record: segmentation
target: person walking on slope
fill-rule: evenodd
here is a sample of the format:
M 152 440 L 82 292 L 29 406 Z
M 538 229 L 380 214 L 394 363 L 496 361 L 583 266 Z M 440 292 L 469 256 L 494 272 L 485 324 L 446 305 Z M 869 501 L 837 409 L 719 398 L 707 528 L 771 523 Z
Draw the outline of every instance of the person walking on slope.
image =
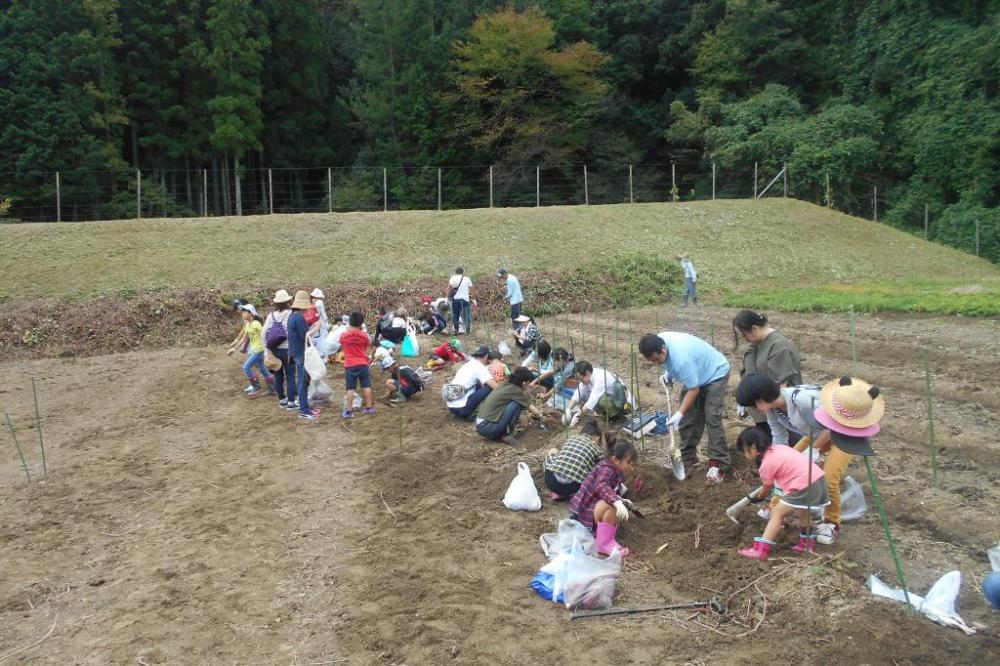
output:
M 521 309 L 523 302 L 523 296 L 520 283 L 517 277 L 509 273 L 506 268 L 500 268 L 497 272 L 497 276 L 506 281 L 506 297 L 510 304 L 510 314 L 513 328 L 517 328 L 517 320 L 521 313 Z
M 687 307 L 689 296 L 693 301 L 694 305 L 697 305 L 697 292 L 696 287 L 697 277 L 697 273 L 686 252 L 679 257 L 685 278 L 685 288 L 683 296 L 683 307 Z

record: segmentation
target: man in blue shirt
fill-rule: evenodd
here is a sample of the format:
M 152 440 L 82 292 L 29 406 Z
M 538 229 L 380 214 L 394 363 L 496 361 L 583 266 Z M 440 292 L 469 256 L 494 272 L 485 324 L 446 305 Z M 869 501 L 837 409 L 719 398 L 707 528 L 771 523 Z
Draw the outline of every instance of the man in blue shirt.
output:
M 309 377 L 304 364 L 305 348 L 309 327 L 302 312 L 312 306 L 309 295 L 304 289 L 296 292 L 295 297 L 291 305 L 292 313 L 289 317 L 287 325 L 288 356 L 290 361 L 295 365 L 298 372 L 296 391 L 300 418 L 314 421 L 317 417 L 316 411 L 310 409 L 308 401 L 308 393 Z M 290 404 L 293 396 L 289 396 Z
M 521 315 L 521 308 L 523 301 L 523 296 L 519 280 L 513 275 L 509 273 L 507 269 L 502 268 L 497 271 L 498 277 L 506 280 L 506 296 L 510 303 L 510 307 L 512 326 L 516 328 L 516 319 Z
M 659 334 L 649 334 L 640 339 L 639 350 L 645 359 L 664 368 L 666 382 L 677 378 L 683 385 L 679 405 L 667 424 L 680 432 L 681 450 L 685 465 L 698 465 L 697 446 L 707 425 L 709 432 L 709 468 L 705 483 L 711 485 L 720 484 L 731 467 L 723 423 L 724 409 L 724 398 L 730 371 L 730 364 L 723 354 L 701 339 L 685 333 L 666 331 Z

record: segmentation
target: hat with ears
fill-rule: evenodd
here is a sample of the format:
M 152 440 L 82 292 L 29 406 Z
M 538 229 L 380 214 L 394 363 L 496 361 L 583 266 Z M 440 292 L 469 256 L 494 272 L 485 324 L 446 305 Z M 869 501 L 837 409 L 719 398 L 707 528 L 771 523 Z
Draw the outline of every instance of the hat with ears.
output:
M 298 290 L 291 305 L 292 309 L 304 310 L 312 307 L 309 294 L 304 290 Z
M 884 413 L 885 403 L 878 387 L 873 386 L 862 380 L 845 376 L 827 383 L 822 389 L 820 395 L 820 404 L 824 413 L 815 415 L 821 423 L 832 430 L 852 436 L 869 436 L 878 432 L 879 428 L 878 424 Z
M 272 302 L 276 304 L 287 303 L 293 300 L 292 296 L 284 289 L 279 289 L 275 294 L 272 300 Z
M 239 309 L 245 311 L 250 312 L 254 317 L 258 316 L 257 310 L 253 304 L 246 303 L 239 306 Z
M 312 298 L 323 299 L 325 298 L 324 292 L 318 287 L 313 289 L 310 295 Z

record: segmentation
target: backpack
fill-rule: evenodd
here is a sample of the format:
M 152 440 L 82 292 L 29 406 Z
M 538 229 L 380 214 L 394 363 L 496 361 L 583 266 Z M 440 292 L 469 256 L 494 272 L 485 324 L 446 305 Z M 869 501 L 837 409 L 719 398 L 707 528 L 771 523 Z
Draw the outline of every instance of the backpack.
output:
M 410 366 L 401 366 L 398 372 L 401 382 L 405 382 L 416 389 L 418 391 L 422 391 L 424 387 L 422 381 L 415 371 Z
M 268 316 L 271 318 L 272 324 L 268 329 L 264 339 L 265 347 L 272 351 L 287 340 L 287 331 L 283 322 L 279 321 L 273 313 Z

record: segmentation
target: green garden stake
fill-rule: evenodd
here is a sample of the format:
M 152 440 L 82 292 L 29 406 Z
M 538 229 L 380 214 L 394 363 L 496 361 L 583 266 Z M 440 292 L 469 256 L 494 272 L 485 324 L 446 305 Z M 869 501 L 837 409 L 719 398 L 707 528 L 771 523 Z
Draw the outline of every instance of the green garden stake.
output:
M 812 476 L 814 443 L 815 439 L 814 428 L 810 423 L 809 432 L 808 461 L 809 460 L 808 470 L 807 487 L 811 487 L 813 481 Z M 805 534 L 812 535 L 812 512 L 811 497 L 807 494 L 807 520 Z M 811 398 L 811 402 L 810 413 L 815 412 L 815 398 Z
M 710 328 L 710 343 L 713 348 L 715 347 L 715 341 L 714 326 L 713 324 Z
M 633 350 L 632 354 L 636 380 L 635 387 L 635 392 L 633 396 L 635 403 L 635 411 L 634 416 L 638 416 L 640 420 L 640 450 L 644 452 L 644 431 L 641 425 L 642 408 L 641 407 L 641 397 L 640 388 L 641 378 L 639 374 L 639 367 L 636 352 Z
M 852 376 L 857 377 L 857 364 L 856 341 L 856 327 L 854 307 L 851 305 L 849 310 L 850 320 L 851 351 L 852 361 Z
M 929 364 L 929 354 L 927 350 L 924 351 L 924 365 L 926 381 L 926 397 L 930 444 L 931 456 L 932 480 L 932 487 L 938 487 L 938 472 L 937 449 L 936 439 L 934 425 L 932 393 L 932 379 Z
M 600 335 L 600 331 L 598 325 L 598 315 L 595 309 L 593 313 L 594 315 L 595 339 L 595 355 L 596 357 L 597 349 L 598 345 L 601 339 Z
M 43 475 L 47 478 L 47 467 L 42 430 L 40 419 L 40 414 L 37 394 L 35 377 L 32 377 L 32 385 L 35 413 L 36 426 L 39 439 L 43 469 Z
M 912 609 L 914 609 L 909 597 L 908 590 L 902 566 L 888 520 L 885 511 L 881 495 L 878 489 L 877 483 L 870 462 L 869 457 L 865 455 L 864 460 L 870 485 L 872 489 L 872 494 L 876 502 L 881 523 L 886 534 L 890 549 L 891 554 L 896 568 L 897 576 L 904 594 L 907 605 Z
M 22 465 L 22 468 L 29 483 L 31 480 L 30 473 L 17 438 L 16 432 L 9 416 L 9 414 L 5 413 L 6 424 L 10 430 L 14 443 Z
M 609 397 L 607 378 L 606 345 L 604 341 L 604 336 L 601 337 L 602 357 L 602 369 L 604 373 L 605 398 Z M 605 400 L 605 423 L 606 427 L 610 427 L 610 418 L 608 414 L 607 403 L 613 404 L 613 397 L 609 400 Z

